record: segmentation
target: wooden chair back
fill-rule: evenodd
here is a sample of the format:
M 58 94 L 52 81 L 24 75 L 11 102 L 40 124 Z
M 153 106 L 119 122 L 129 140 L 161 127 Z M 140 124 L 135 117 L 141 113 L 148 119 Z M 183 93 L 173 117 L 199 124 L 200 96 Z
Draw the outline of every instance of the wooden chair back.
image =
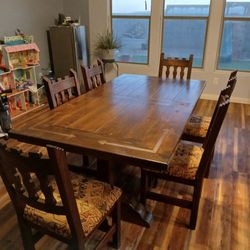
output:
M 230 79 L 227 84 L 226 88 L 222 91 L 223 93 L 221 94 L 226 95 L 230 98 L 234 90 L 236 85 L 237 79 L 235 76 L 234 78 Z
M 177 58 L 170 58 L 172 57 L 164 58 L 164 53 L 161 53 L 160 59 L 159 72 L 159 77 L 162 77 L 163 75 L 163 68 L 166 67 L 166 78 L 169 78 L 170 76 L 171 68 L 173 68 L 173 79 L 176 79 L 177 77 L 178 69 L 180 69 L 180 74 L 179 78 L 182 79 L 184 79 L 185 72 L 185 68 L 187 68 L 187 73 L 186 78 L 187 80 L 191 78 L 192 67 L 193 61 L 193 57 L 192 53 L 189 57 L 189 59 L 184 58 L 180 59 L 176 57 Z
M 230 74 L 230 75 L 227 85 L 227 87 L 230 87 L 228 91 L 230 92 L 226 94 L 230 96 L 231 96 L 232 93 L 235 87 L 237 79 L 237 73 L 238 71 L 236 70 L 234 71 Z M 231 95 L 230 93 L 231 90 Z
M 53 109 L 62 104 L 77 96 L 81 95 L 80 89 L 80 85 L 77 77 L 77 73 L 72 69 L 70 69 L 70 74 L 69 76 L 65 76 L 64 79 L 58 78 L 57 81 L 48 79 L 47 77 L 43 77 L 43 80 L 47 96 L 50 109 Z
M 227 98 L 231 98 L 231 96 L 235 87 L 237 80 L 237 78 L 232 78 L 234 79 L 228 81 L 231 81 L 230 84 L 228 84 L 226 88 L 221 91 L 217 102 L 216 105 L 214 112 L 212 116 L 211 121 L 209 125 L 208 131 L 210 130 L 217 113 L 217 111 L 219 107 L 221 101 L 224 96 L 229 97 Z
M 97 59 L 97 65 L 93 65 L 89 67 L 81 65 L 81 69 L 82 71 L 85 88 L 86 92 L 90 91 L 90 90 L 94 89 L 103 84 L 106 83 L 104 71 L 104 67 L 103 62 L 99 59 Z
M 230 99 L 228 96 L 224 96 L 222 95 L 219 100 L 218 109 L 216 110 L 215 117 L 213 121 L 211 121 L 211 126 L 207 133 L 207 135 L 204 143 L 203 144 L 204 151 L 196 176 L 196 178 L 202 178 L 204 177 L 207 165 L 208 165 L 207 162 L 210 162 L 211 155 L 212 155 L 216 140 L 219 133 L 225 117 L 230 103 Z
M 229 81 L 237 77 L 238 70 L 234 70 L 236 71 L 232 71 L 229 77 Z
M 229 77 L 229 80 L 228 80 L 226 88 L 223 92 L 223 95 L 227 95 L 230 98 L 232 94 L 236 84 L 237 80 L 237 76 L 238 70 L 236 70 L 232 72 L 231 73 Z
M 28 205 L 39 210 L 49 213 L 66 216 L 71 233 L 73 241 L 77 242 L 81 239 L 84 240 L 85 236 L 83 232 L 78 210 L 74 196 L 72 185 L 70 179 L 70 174 L 67 166 L 66 155 L 63 150 L 52 146 L 47 147 L 50 159 L 41 159 L 39 154 L 33 154 L 31 155 L 23 154 L 21 150 L 8 149 L 5 144 L 1 144 L 0 149 L 0 156 L 1 160 L 0 167 L 1 176 L 16 210 L 19 221 L 23 221 L 23 216 L 26 205 Z M 54 195 L 54 191 L 51 185 L 52 181 L 57 184 L 61 200 L 59 205 Z M 43 232 L 50 234 L 45 228 L 37 228 Z M 40 198 L 42 193 L 46 202 L 42 202 Z M 40 227 L 36 224 L 33 224 L 35 228 Z

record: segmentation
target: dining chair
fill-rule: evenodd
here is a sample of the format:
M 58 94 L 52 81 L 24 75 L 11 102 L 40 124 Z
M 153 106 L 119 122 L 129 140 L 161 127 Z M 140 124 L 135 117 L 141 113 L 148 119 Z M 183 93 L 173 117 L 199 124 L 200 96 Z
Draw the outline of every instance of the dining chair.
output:
M 232 94 L 236 84 L 237 80 L 236 75 L 232 77 L 231 78 L 231 74 L 228 82 L 226 88 L 221 91 L 218 99 L 212 116 L 211 117 L 207 116 L 192 115 L 185 127 L 184 131 L 182 135 L 182 140 L 185 140 L 199 143 L 203 143 L 205 140 L 207 134 L 210 129 L 216 114 L 220 100 L 221 100 L 222 96 L 227 96 L 230 98 Z M 214 150 L 213 148 L 213 152 L 209 161 L 205 176 L 207 178 L 209 177 L 210 167 L 211 163 L 213 159 Z
M 60 78 L 56 79 L 58 80 L 52 80 L 46 77 L 43 77 L 43 81 L 45 88 L 49 105 L 50 109 L 53 109 L 73 98 L 78 96 L 81 95 L 80 89 L 80 85 L 77 77 L 77 73 L 72 69 L 70 69 L 70 73 L 69 76 L 65 76 L 64 79 Z
M 72 69 L 70 69 L 69 76 L 65 76 L 64 79 L 60 78 L 56 79 L 58 81 L 49 79 L 47 77 L 43 77 L 43 80 L 49 105 L 50 109 L 53 109 L 74 98 L 81 95 L 80 88 L 79 79 L 78 81 L 77 73 Z M 82 164 L 85 168 L 86 165 L 86 171 L 88 171 L 88 174 L 96 176 L 97 175 L 95 170 L 93 169 L 93 165 L 95 165 L 96 160 L 90 159 L 90 157 L 85 155 L 82 155 Z M 80 172 L 82 170 L 72 164 L 70 164 L 71 171 L 72 170 L 76 172 Z M 68 159 L 71 159 L 70 155 L 68 155 Z
M 89 67 L 81 65 L 81 67 L 84 83 L 85 88 L 86 92 L 90 91 L 90 90 L 94 89 L 103 84 L 107 82 L 106 81 L 104 71 L 104 67 L 103 62 L 99 59 L 97 59 L 97 65 L 93 65 Z
M 218 107 L 219 101 L 222 95 L 226 95 L 230 98 L 234 90 L 237 80 L 237 72 L 234 71 L 230 76 L 227 84 L 226 88 L 221 91 L 218 99 L 212 116 L 211 117 L 207 116 L 201 116 L 195 115 L 193 114 L 186 125 L 182 136 L 182 139 L 199 143 L 203 143 L 206 137 L 207 131 L 208 131 L 211 124 L 211 122 L 214 118 Z
M 192 53 L 189 57 L 189 59 L 184 58 L 180 59 L 176 57 L 175 58 L 167 57 L 169 58 L 164 58 L 164 53 L 161 53 L 160 60 L 159 68 L 159 72 L 158 76 L 161 77 L 163 76 L 163 68 L 166 67 L 166 78 L 169 78 L 171 74 L 171 70 L 173 67 L 173 73 L 172 71 L 173 79 L 176 79 L 179 71 L 179 79 L 184 79 L 185 72 L 185 68 L 187 68 L 186 80 L 187 79 L 188 81 L 191 77 L 192 67 L 193 60 L 193 56 Z
M 199 204 L 202 190 L 202 186 L 204 177 L 208 163 L 211 157 L 216 140 L 227 111 L 230 101 L 228 97 L 223 96 L 220 101 L 211 129 L 208 134 L 205 141 L 201 147 L 197 145 L 184 142 L 179 143 L 170 163 L 166 169 L 162 171 L 151 170 L 142 168 L 141 173 L 141 201 L 144 205 L 146 203 L 146 199 L 150 199 L 190 209 L 191 211 L 189 226 L 190 229 L 195 229 L 197 220 Z M 178 198 L 163 194 L 157 193 L 149 189 L 148 181 L 151 177 L 194 187 L 193 188 L 192 200 Z
M 35 243 L 45 235 L 48 235 L 66 243 L 73 249 L 89 249 L 87 244 L 92 244 L 88 241 L 98 229 L 104 230 L 104 236 L 95 239 L 99 239 L 99 243 L 93 249 L 102 249 L 107 242 L 112 240 L 113 246 L 119 249 L 120 241 L 120 204 L 121 190 L 118 188 L 109 184 L 95 180 L 87 180 L 84 176 L 71 173 L 68 169 L 65 151 L 60 148 L 48 145 L 47 148 L 49 157 L 45 158 L 41 158 L 41 154 L 28 151 L 17 150 L 16 148 L 12 148 L 10 144 L 0 140 L 0 173 L 9 195 L 16 211 L 17 218 L 24 247 L 25 250 L 35 249 Z M 31 149 L 34 145 L 27 144 Z M 107 220 L 107 217 L 112 218 Z
M 106 83 L 104 68 L 104 65 L 102 61 L 103 60 L 97 59 L 97 64 L 89 67 L 87 66 L 81 65 L 81 69 L 84 82 L 85 90 L 86 92 L 90 92 L 89 91 L 97 88 L 97 87 L 102 85 Z M 91 169 L 92 173 L 92 175 L 94 175 L 98 178 L 102 179 L 102 168 L 97 167 L 99 166 L 98 162 L 99 162 L 97 159 L 97 164 L 96 168 L 92 169 L 94 168 Z M 85 161 L 87 165 L 90 161 L 88 161 L 85 157 Z M 95 161 L 96 161 L 96 159 L 92 159 Z

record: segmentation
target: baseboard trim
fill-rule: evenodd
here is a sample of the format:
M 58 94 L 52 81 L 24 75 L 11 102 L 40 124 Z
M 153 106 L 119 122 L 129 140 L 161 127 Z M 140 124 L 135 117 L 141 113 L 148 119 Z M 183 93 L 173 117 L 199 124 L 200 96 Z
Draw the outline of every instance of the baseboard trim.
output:
M 250 104 L 250 99 L 248 98 L 232 97 L 231 98 L 231 102 L 235 103 Z M 201 99 L 216 100 L 218 99 L 218 96 L 217 95 L 207 94 L 202 94 Z

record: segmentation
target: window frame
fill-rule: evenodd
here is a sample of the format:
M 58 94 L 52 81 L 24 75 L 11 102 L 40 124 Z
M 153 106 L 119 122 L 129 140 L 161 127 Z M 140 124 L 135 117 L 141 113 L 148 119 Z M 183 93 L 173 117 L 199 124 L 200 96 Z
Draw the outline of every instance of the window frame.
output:
M 250 24 L 250 17 L 225 17 L 225 12 L 226 8 L 227 0 L 224 0 L 223 7 L 222 18 L 221 25 L 221 29 L 219 41 L 218 50 L 216 66 L 216 70 L 223 71 L 231 71 L 236 69 L 227 69 L 219 68 L 220 58 L 220 54 L 222 46 L 223 32 L 224 34 L 225 21 L 248 21 Z M 238 71 L 245 72 L 250 72 L 250 68 L 249 70 L 246 70 L 238 69 Z
M 165 20 L 183 20 L 181 19 L 190 20 L 206 20 L 206 29 L 204 39 L 204 43 L 203 54 L 202 63 L 200 67 L 194 67 L 193 65 L 193 68 L 202 69 L 204 69 L 204 62 L 206 58 L 207 39 L 208 35 L 208 30 L 210 18 L 211 12 L 211 5 L 212 0 L 210 0 L 209 7 L 208 15 L 206 16 L 172 16 L 174 15 L 165 16 L 165 4 L 167 0 L 164 0 L 163 3 L 163 12 L 162 31 L 162 36 L 161 47 L 161 51 L 163 51 L 164 32 L 164 28 Z
M 110 24 L 112 35 L 113 33 L 113 18 L 119 19 L 147 19 L 149 20 L 148 25 L 149 23 L 148 34 L 148 41 L 147 58 L 147 62 L 143 63 L 137 62 L 131 62 L 117 61 L 115 62 L 122 63 L 130 64 L 143 65 L 149 65 L 150 49 L 151 45 L 150 47 L 151 27 L 152 9 L 152 1 L 154 0 L 151 0 L 151 6 L 150 15 L 148 16 L 143 16 L 125 15 L 113 15 L 112 8 L 113 0 L 110 0 Z

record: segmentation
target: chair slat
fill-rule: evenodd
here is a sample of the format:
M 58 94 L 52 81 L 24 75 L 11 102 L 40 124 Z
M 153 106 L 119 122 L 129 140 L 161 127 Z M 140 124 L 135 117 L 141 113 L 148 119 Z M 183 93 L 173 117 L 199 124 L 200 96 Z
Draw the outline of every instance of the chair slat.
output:
M 65 96 L 65 95 L 64 91 L 61 91 L 60 94 L 61 95 L 62 103 L 65 103 L 67 100 Z
M 160 59 L 159 72 L 159 77 L 162 77 L 163 73 L 163 68 L 166 67 L 166 77 L 169 78 L 170 76 L 170 68 L 173 67 L 173 79 L 176 79 L 178 74 L 178 68 L 180 68 L 180 79 L 184 79 L 185 72 L 185 68 L 187 68 L 187 74 L 186 79 L 190 79 L 191 77 L 192 66 L 193 60 L 193 55 L 191 55 L 190 54 L 189 59 L 184 58 L 180 59 L 177 57 L 173 58 L 169 57 L 165 59 L 164 57 L 164 53 L 161 53 Z
M 174 66 L 173 75 L 173 79 L 176 79 L 177 73 L 177 66 Z
M 51 109 L 53 109 L 58 106 L 73 98 L 73 96 L 75 97 L 81 95 L 80 91 L 80 87 L 76 72 L 72 69 L 70 71 L 70 75 L 65 77 L 64 79 L 60 78 L 56 81 L 48 79 L 47 77 L 43 77 L 43 81 L 44 83 L 47 96 L 50 108 Z
M 49 177 L 45 174 L 42 172 L 37 172 L 36 174 L 40 182 L 40 186 L 41 190 L 44 194 L 45 196 L 45 203 L 50 206 L 55 206 L 56 204 L 57 203 L 55 197 L 54 199 L 53 191 L 54 191 L 51 185 L 50 184 Z
M 67 91 L 69 99 L 72 99 L 73 97 L 72 93 L 72 89 L 68 88 L 70 89 L 67 89 Z
M 184 77 L 184 73 L 185 67 L 182 66 L 181 68 L 180 75 L 180 79 L 183 79 Z
M 101 60 L 98 59 L 97 61 L 97 65 L 93 65 L 89 67 L 81 65 L 82 74 L 83 74 L 84 83 L 86 92 L 90 91 L 90 90 L 94 89 L 103 84 L 106 83 L 104 72 L 104 66 Z
M 23 168 L 21 169 L 22 168 L 18 169 L 20 171 L 25 188 L 26 187 L 28 194 L 31 199 L 32 200 L 37 201 L 39 198 L 39 196 L 35 188 L 35 184 L 32 178 L 30 173 L 26 171 Z

